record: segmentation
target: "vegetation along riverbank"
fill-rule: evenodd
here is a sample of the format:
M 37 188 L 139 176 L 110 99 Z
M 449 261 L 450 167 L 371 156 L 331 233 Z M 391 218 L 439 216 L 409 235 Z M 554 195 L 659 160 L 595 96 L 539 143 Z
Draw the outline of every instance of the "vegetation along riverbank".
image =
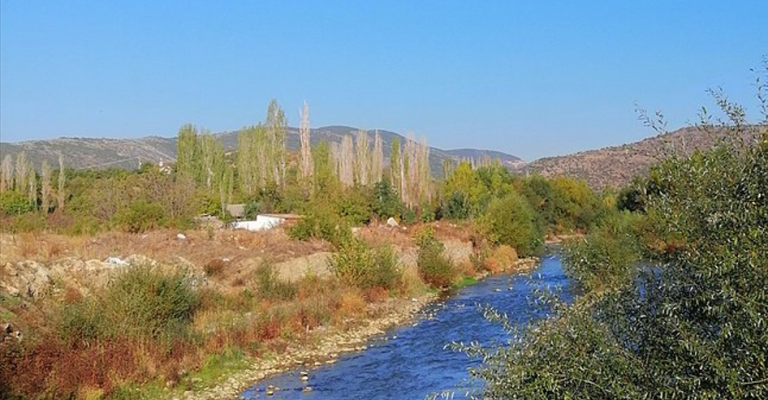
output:
M 615 214 L 615 193 L 591 191 L 583 182 L 566 178 L 520 177 L 491 159 L 445 163 L 442 178 L 434 178 L 428 162 L 428 148 L 413 140 L 394 141 L 385 165 L 379 135 L 366 131 L 344 137 L 348 154 L 340 159 L 326 142 L 303 146 L 295 154 L 284 150 L 286 120 L 278 103 L 271 103 L 264 123 L 241 131 L 236 152 L 226 154 L 213 136 L 188 124 L 179 129 L 178 161 L 172 166 L 144 164 L 139 170 L 33 170 L 22 155 L 4 162 L 0 199 L 1 245 L 0 254 L 3 338 L 0 348 L 0 391 L 9 398 L 101 398 L 210 397 L 233 392 L 249 381 L 297 363 L 326 362 L 342 351 L 363 346 L 366 339 L 391 325 L 403 323 L 438 291 L 467 284 L 484 274 L 529 268 L 543 249 L 545 236 L 583 233 L 596 222 Z M 235 218 L 233 204 L 242 204 L 239 218 L 252 218 L 259 214 L 295 214 L 286 224 L 264 232 L 233 230 L 225 224 Z
M 473 355 L 486 355 L 484 364 L 473 373 L 485 382 L 481 398 L 494 399 L 524 398 L 529 399 L 575 398 L 586 399 L 760 399 L 768 397 L 768 306 L 766 290 L 768 283 L 768 103 L 768 62 L 757 78 L 759 123 L 747 123 L 746 108 L 731 102 L 720 91 L 711 91 L 723 122 L 712 124 L 717 118 L 704 114 L 698 129 L 703 133 L 729 132 L 713 149 L 680 156 L 675 145 L 667 149 L 668 157 L 658 162 L 649 173 L 621 191 L 616 205 L 623 211 L 599 222 L 585 237 L 568 242 L 563 250 L 567 273 L 579 282 L 583 292 L 570 307 L 557 301 L 554 297 L 544 293 L 540 302 L 552 316 L 530 326 L 509 329 L 518 339 L 506 348 L 455 345 Z M 664 119 L 654 120 L 643 115 L 645 122 L 663 134 Z M 505 318 L 490 312 L 489 317 L 502 322 Z

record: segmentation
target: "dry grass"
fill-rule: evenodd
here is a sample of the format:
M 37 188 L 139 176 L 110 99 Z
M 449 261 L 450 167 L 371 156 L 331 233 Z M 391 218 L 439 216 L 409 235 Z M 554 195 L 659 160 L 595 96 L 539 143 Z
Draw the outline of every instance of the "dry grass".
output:
M 497 273 L 510 270 L 510 269 L 519 258 L 515 249 L 506 245 L 501 245 L 493 250 L 490 256 L 485 260 L 485 267 L 492 273 Z
M 0 262 L 4 263 L 31 260 L 47 263 L 65 256 L 72 256 L 84 259 L 96 259 L 103 260 L 110 256 L 126 257 L 132 254 L 140 254 L 161 262 L 175 262 L 181 257 L 197 265 L 204 265 L 213 259 L 256 257 L 268 255 L 276 262 L 331 249 L 330 245 L 321 241 L 302 242 L 290 240 L 282 229 L 276 229 L 266 232 L 257 233 L 238 230 L 214 231 L 213 238 L 209 238 L 209 232 L 199 230 L 185 231 L 186 240 L 177 239 L 178 230 L 155 230 L 142 234 L 133 234 L 121 232 L 111 232 L 101 233 L 94 236 L 71 236 L 41 232 L 15 235 L 9 234 L 0 234 Z
M 297 291 L 290 297 L 267 297 L 259 289 L 255 273 L 264 258 L 278 262 L 331 250 L 330 245 L 320 241 L 300 242 L 290 240 L 280 228 L 266 233 L 253 233 L 242 231 L 217 231 L 211 236 L 207 231 L 185 231 L 186 239 L 178 240 L 176 230 L 161 230 L 140 234 L 114 232 L 76 237 L 45 233 L 0 236 L 0 260 L 7 263 L 31 259 L 46 264 L 64 256 L 103 260 L 111 256 L 124 257 L 139 254 L 168 265 L 177 263 L 179 256 L 204 269 L 213 284 L 200 290 L 200 305 L 188 326 L 190 335 L 177 337 L 171 344 L 149 339 L 99 338 L 90 343 L 59 337 L 57 322 L 61 307 L 83 301 L 83 293 L 67 287 L 48 303 L 32 304 L 23 309 L 15 310 L 24 330 L 30 333 L 24 349 L 12 349 L 0 345 L 0 390 L 7 384 L 17 393 L 32 398 L 38 397 L 91 399 L 110 394 L 125 383 L 141 383 L 160 378 L 173 385 L 182 381 L 182 372 L 198 369 L 206 358 L 227 348 L 237 348 L 255 356 L 266 350 L 280 351 L 305 337 L 317 327 L 326 326 L 342 327 L 371 313 L 372 307 L 389 302 L 390 291 L 375 288 L 365 291 L 343 285 L 331 277 L 308 274 L 293 283 Z M 413 248 L 412 228 L 405 231 L 386 228 L 366 228 L 360 233 L 373 245 L 393 244 L 401 248 Z M 414 297 L 427 290 L 414 265 L 403 265 L 401 278 L 394 291 L 400 296 Z M 443 228 L 444 237 L 455 238 L 454 227 Z

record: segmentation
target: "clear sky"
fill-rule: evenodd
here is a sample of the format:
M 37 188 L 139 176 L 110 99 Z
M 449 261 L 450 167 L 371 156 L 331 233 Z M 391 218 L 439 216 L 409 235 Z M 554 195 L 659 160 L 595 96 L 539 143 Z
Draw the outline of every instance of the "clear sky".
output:
M 262 120 L 270 98 L 277 98 L 294 126 L 303 100 L 309 101 L 313 127 L 336 124 L 427 136 L 430 144 L 442 148 L 476 147 L 505 151 L 527 160 L 638 140 L 653 134 L 636 119 L 635 102 L 650 110 L 663 109 L 673 128 L 695 120 L 698 107 L 711 103 L 704 90 L 718 86 L 756 112 L 753 72 L 768 53 L 768 1 L 308 1 L 39 1 L 3 0 L 0 4 L 0 135 L 3 142 L 67 136 L 106 137 L 174 136 L 180 125 L 190 122 L 214 132 L 237 129 Z

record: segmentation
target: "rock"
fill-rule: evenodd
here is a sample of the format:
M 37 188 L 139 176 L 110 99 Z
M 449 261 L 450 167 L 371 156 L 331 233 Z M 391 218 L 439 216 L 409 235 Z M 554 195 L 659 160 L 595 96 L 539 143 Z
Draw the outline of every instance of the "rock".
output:
M 104 262 L 109 265 L 118 266 L 127 266 L 128 264 L 127 262 L 118 257 L 108 257 Z
M 392 227 L 399 227 L 399 223 L 392 217 L 389 217 L 387 221 L 387 226 Z
M 185 240 L 187 239 L 186 235 L 185 235 L 182 233 L 178 233 L 176 236 L 177 239 L 180 240 Z

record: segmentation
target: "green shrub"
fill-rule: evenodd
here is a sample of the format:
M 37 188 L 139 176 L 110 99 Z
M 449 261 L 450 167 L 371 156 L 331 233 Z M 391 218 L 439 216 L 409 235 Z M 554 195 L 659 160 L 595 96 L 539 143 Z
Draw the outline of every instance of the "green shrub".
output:
M 617 212 L 607 219 L 603 226 L 596 228 L 585 237 L 568 241 L 564 247 L 563 256 L 565 270 L 570 277 L 575 279 L 589 291 L 599 291 L 609 288 L 621 287 L 632 283 L 632 279 L 635 275 L 635 265 L 640 259 L 639 240 L 633 228 L 642 216 L 626 212 Z
M 482 224 L 488 232 L 488 235 L 492 242 L 511 246 L 523 257 L 538 255 L 543 249 L 543 232 L 537 224 L 536 214 L 525 199 L 514 191 L 502 198 L 493 200 L 490 205 L 487 212 L 482 218 Z
M 191 287 L 184 271 L 172 273 L 164 273 L 151 266 L 137 265 L 129 268 L 110 283 L 101 299 L 107 321 L 114 335 L 125 335 L 133 337 L 170 338 L 183 333 L 199 304 L 198 294 Z
M 74 344 L 88 345 L 96 341 L 114 338 L 150 339 L 171 340 L 184 335 L 193 315 L 199 304 L 198 294 L 191 288 L 183 271 L 170 274 L 161 272 L 150 266 L 139 265 L 129 267 L 112 281 L 104 290 L 91 296 L 62 306 L 58 323 L 58 329 L 60 336 Z
M 457 271 L 451 260 L 443 255 L 444 245 L 435 238 L 433 228 L 427 227 L 417 236 L 417 243 L 419 247 L 417 258 L 417 263 L 419 275 L 423 281 L 436 288 L 444 288 L 452 285 L 458 275 Z
M 365 225 L 370 221 L 372 213 L 370 196 L 367 188 L 358 186 L 344 191 L 342 195 L 337 197 L 334 202 L 334 207 L 337 215 L 343 219 L 347 223 L 353 226 Z
M 35 210 L 35 206 L 34 202 L 30 201 L 26 194 L 13 190 L 0 193 L 0 213 L 7 215 L 19 215 L 30 212 Z
M 261 298 L 273 300 L 291 300 L 296 296 L 298 289 L 294 283 L 284 281 L 279 278 L 276 270 L 273 264 L 269 262 L 264 262 L 256 268 L 256 277 L 257 293 Z
M 16 233 L 32 232 L 41 231 L 47 228 L 47 224 L 46 215 L 32 212 L 10 217 L 8 227 L 11 232 Z
M 139 200 L 130 204 L 127 208 L 117 215 L 118 224 L 131 233 L 138 233 L 147 231 L 164 225 L 165 215 L 163 208 L 160 204 L 155 203 L 144 200 Z
M 401 216 L 402 212 L 405 207 L 396 191 L 391 185 L 389 178 L 386 177 L 375 184 L 371 204 L 371 211 L 380 219 L 386 220 L 391 217 L 398 218 Z
M 363 289 L 381 288 L 390 289 L 394 287 L 400 276 L 397 257 L 393 250 L 389 247 L 384 247 L 377 249 L 372 249 L 361 239 L 353 237 L 342 242 L 340 248 L 329 260 L 329 268 L 337 278 L 345 284 Z
M 69 341 L 74 344 L 80 343 L 88 345 L 103 337 L 107 328 L 105 325 L 104 311 L 94 299 L 82 299 L 78 301 L 67 305 L 62 308 L 58 325 L 58 330 L 61 337 L 65 340 Z
M 458 220 L 463 220 L 469 218 L 471 210 L 471 206 L 467 196 L 462 192 L 453 192 L 446 202 L 444 207 L 444 216 L 449 219 Z
M 287 233 L 292 239 L 305 241 L 313 238 L 326 240 L 338 247 L 343 240 L 351 236 L 350 228 L 344 220 L 323 206 L 310 207 L 308 212 L 294 225 L 287 229 Z

